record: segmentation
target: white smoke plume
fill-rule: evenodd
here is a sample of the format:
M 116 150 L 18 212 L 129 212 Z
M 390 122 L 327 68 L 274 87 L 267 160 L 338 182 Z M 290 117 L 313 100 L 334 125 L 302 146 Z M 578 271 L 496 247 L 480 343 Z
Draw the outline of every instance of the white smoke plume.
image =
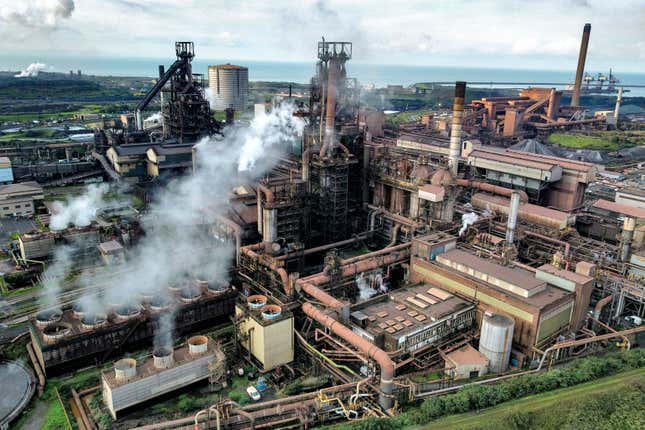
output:
M 458 236 L 462 236 L 470 225 L 474 224 L 475 222 L 479 220 L 479 216 L 475 213 L 473 212 L 469 212 L 471 213 L 466 213 L 462 215 L 462 225 L 459 231 Z
M 0 21 L 25 27 L 51 29 L 58 27 L 62 20 L 70 18 L 75 8 L 74 0 L 3 0 L 0 4 Z
M 162 119 L 162 117 L 161 112 L 157 112 L 144 119 L 144 121 L 156 122 L 160 122 Z
M 53 203 L 52 214 L 50 222 L 50 229 L 55 230 L 61 230 L 69 227 L 70 225 L 78 227 L 84 227 L 89 225 L 96 217 L 99 210 L 105 207 L 107 203 L 104 199 L 104 195 L 109 189 L 108 184 L 91 184 L 88 188 L 86 193 L 71 199 L 67 202 L 63 202 L 57 201 Z
M 233 259 L 235 250 L 233 244 L 221 242 L 210 233 L 210 227 L 217 217 L 226 215 L 230 190 L 239 185 L 255 181 L 274 165 L 278 155 L 291 145 L 295 139 L 301 138 L 304 125 L 302 120 L 293 116 L 293 106 L 286 105 L 261 118 L 254 120 L 248 128 L 228 128 L 223 138 L 205 138 L 195 146 L 196 156 L 194 174 L 175 179 L 157 193 L 150 207 L 149 215 L 142 223 L 146 233 L 135 248 L 128 251 L 126 265 L 119 269 L 106 287 L 101 301 L 105 309 L 111 304 L 138 303 L 142 292 L 159 296 L 168 294 L 168 285 L 181 285 L 195 276 L 201 279 L 224 282 Z M 165 333 L 172 332 L 172 328 L 162 327 L 157 334 L 156 344 L 166 344 Z M 94 202 L 93 207 L 83 206 L 89 213 L 96 212 L 101 201 L 88 196 L 86 200 Z M 91 278 L 83 279 L 85 286 L 96 283 Z M 174 323 L 174 318 L 169 318 L 170 324 Z
M 59 295 L 62 290 L 62 283 L 65 277 L 70 271 L 74 265 L 73 256 L 75 247 L 71 245 L 65 245 L 57 247 L 49 265 L 47 265 L 41 277 L 41 281 L 43 286 L 43 294 L 40 301 L 42 307 L 49 308 L 57 306 L 59 302 Z
M 378 269 L 368 273 L 364 272 L 360 273 L 356 278 L 356 282 L 359 292 L 358 300 L 359 302 L 367 300 L 377 294 L 382 294 L 388 292 L 388 284 L 384 279 L 382 269 Z
M 30 64 L 28 67 L 23 70 L 18 74 L 17 74 L 13 76 L 17 78 L 30 77 L 37 77 L 40 71 L 44 70 L 46 68 L 46 64 L 38 62 L 37 62 Z

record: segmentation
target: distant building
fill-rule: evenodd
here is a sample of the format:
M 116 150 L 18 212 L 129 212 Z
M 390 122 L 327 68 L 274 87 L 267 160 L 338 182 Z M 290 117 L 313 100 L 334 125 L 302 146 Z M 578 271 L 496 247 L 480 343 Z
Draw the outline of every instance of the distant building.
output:
M 14 179 L 12 171 L 12 167 L 10 159 L 7 157 L 0 157 L 0 184 L 12 183 Z
M 36 182 L 26 182 L 0 186 L 0 217 L 15 216 L 28 216 L 33 215 L 35 210 L 36 200 L 43 200 L 44 196 L 42 187 Z
M 231 107 L 238 111 L 245 111 L 248 99 L 248 68 L 230 64 L 223 64 L 221 65 L 213 65 L 208 67 L 208 77 L 210 90 L 213 96 L 213 109 L 217 111 L 222 111 Z

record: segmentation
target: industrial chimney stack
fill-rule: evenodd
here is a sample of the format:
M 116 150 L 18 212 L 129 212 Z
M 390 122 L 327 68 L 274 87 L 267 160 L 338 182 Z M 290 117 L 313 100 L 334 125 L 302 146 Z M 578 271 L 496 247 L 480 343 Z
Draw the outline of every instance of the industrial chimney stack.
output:
M 584 71 L 589 40 L 591 28 L 591 24 L 587 23 L 584 27 L 583 32 L 579 55 L 573 92 L 571 102 L 571 106 L 578 106 L 579 104 L 580 92 Z
M 458 172 L 458 163 L 461 150 L 462 121 L 463 115 L 464 103 L 466 87 L 466 82 L 462 81 L 457 81 L 455 84 L 455 93 L 453 109 L 450 141 L 449 150 L 449 169 L 453 177 L 456 177 Z

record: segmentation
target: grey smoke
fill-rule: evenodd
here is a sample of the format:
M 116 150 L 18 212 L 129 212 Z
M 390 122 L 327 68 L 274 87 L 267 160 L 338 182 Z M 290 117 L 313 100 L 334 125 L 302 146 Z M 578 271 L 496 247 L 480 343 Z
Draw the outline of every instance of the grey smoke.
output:
M 261 117 L 257 118 L 247 127 L 242 128 L 234 127 L 226 128 L 224 138 L 205 138 L 195 146 L 196 157 L 194 173 L 174 180 L 156 194 L 156 199 L 151 203 L 149 214 L 142 222 L 146 233 L 135 248 L 128 250 L 126 263 L 107 284 L 102 298 L 98 299 L 106 312 L 109 304 L 139 302 L 141 292 L 168 295 L 167 286 L 186 281 L 193 277 L 222 282 L 227 281 L 229 268 L 234 256 L 234 244 L 221 242 L 211 232 L 210 227 L 218 216 L 226 216 L 230 189 L 243 184 L 252 183 L 274 165 L 278 156 L 293 144 L 294 139 L 301 138 L 304 124 L 301 119 L 293 117 L 294 106 L 284 105 Z M 96 213 L 101 202 L 88 192 L 84 202 L 93 202 L 94 206 L 87 204 L 81 205 L 86 213 Z M 166 326 L 159 330 L 157 342 L 166 342 L 163 337 L 169 330 Z M 97 282 L 91 278 L 84 278 L 83 285 L 92 285 Z M 174 318 L 169 317 L 170 324 L 174 323 Z
M 34 62 L 36 63 L 32 63 L 23 70 L 18 74 L 17 74 L 13 76 L 17 78 L 30 77 L 37 77 L 40 71 L 44 70 L 46 68 L 46 64 L 38 62 Z
M 9 2 L 0 5 L 0 21 L 10 24 L 14 24 L 26 27 L 37 28 L 54 29 L 60 24 L 62 20 L 70 18 L 75 8 L 75 4 L 73 0 L 21 0 Z

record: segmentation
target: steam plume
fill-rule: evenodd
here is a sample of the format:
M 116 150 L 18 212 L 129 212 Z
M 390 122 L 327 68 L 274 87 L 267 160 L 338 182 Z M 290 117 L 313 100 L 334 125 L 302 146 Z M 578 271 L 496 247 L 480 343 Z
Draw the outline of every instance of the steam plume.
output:
M 101 184 L 97 185 L 93 184 L 87 188 L 86 194 L 73 198 L 66 203 L 58 201 L 54 202 L 50 224 L 51 230 L 59 230 L 64 229 L 71 225 L 78 227 L 84 227 L 89 225 L 96 217 L 98 211 L 108 204 L 104 199 L 104 195 L 109 189 L 108 184 Z
M 304 125 L 301 119 L 293 117 L 293 106 L 285 105 L 254 121 L 246 128 L 228 128 L 223 139 L 205 138 L 195 146 L 194 174 L 173 180 L 156 194 L 156 199 L 151 203 L 149 215 L 142 223 L 146 233 L 136 248 L 129 250 L 125 267 L 118 272 L 104 291 L 104 296 L 100 301 L 106 310 L 108 304 L 138 302 L 140 293 L 165 295 L 169 285 L 181 284 L 194 276 L 214 281 L 225 282 L 234 254 L 233 244 L 221 242 L 210 233 L 210 227 L 217 216 L 226 216 L 229 191 L 240 184 L 251 183 L 273 166 L 278 155 L 291 145 L 302 133 Z M 69 213 L 96 213 L 102 202 L 89 190 L 81 206 L 84 211 L 70 211 L 71 203 L 66 206 Z M 169 343 L 164 337 L 173 332 L 174 318 L 166 315 L 170 327 L 160 325 L 154 345 Z M 91 285 L 95 283 L 90 277 L 82 280 L 84 284 Z M 60 220 L 67 221 L 69 217 Z
M 363 272 L 358 275 L 356 279 L 356 283 L 359 290 L 359 301 L 364 301 L 379 293 L 384 293 L 388 291 L 388 287 L 387 283 L 384 279 L 382 269 L 378 269 L 367 273 Z
M 46 65 L 46 64 L 38 62 L 36 62 L 31 64 L 25 69 L 18 74 L 17 74 L 13 76 L 17 78 L 28 77 L 34 77 L 38 76 L 39 72 L 45 69 Z
M 57 247 L 52 259 L 52 262 L 48 265 L 42 275 L 42 283 L 44 288 L 44 292 L 41 298 L 41 305 L 45 308 L 57 306 L 59 302 L 59 295 L 62 289 L 62 281 L 67 274 L 71 269 L 73 265 L 73 257 L 74 247 L 69 245 Z

